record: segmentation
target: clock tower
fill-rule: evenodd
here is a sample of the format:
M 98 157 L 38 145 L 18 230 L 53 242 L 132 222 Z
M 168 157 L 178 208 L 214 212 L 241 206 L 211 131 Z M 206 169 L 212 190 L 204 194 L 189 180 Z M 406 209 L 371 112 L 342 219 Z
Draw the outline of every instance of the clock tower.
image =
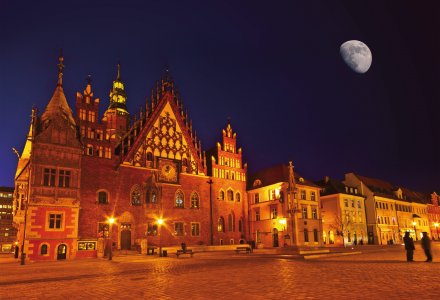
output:
M 107 123 L 107 133 L 111 140 L 119 140 L 123 134 L 127 131 L 129 120 L 129 114 L 127 110 L 126 103 L 127 96 L 124 85 L 120 77 L 120 64 L 118 64 L 117 78 L 113 82 L 112 89 L 109 94 L 110 102 L 109 107 L 104 114 L 103 122 Z

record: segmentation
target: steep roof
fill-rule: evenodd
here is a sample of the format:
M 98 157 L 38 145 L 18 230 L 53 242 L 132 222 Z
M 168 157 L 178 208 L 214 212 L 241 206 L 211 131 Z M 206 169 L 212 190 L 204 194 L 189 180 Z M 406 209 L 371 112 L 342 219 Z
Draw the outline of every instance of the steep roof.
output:
M 323 180 L 315 182 L 318 186 L 319 185 L 322 189 L 321 195 L 329 195 L 341 193 L 361 196 L 358 190 L 358 193 L 353 192 L 358 189 L 353 187 L 345 184 L 342 181 L 332 178 L 327 177 L 323 179 Z
M 368 177 L 356 174 L 354 174 L 357 178 L 363 182 L 375 195 L 403 201 L 420 203 L 424 204 L 431 203 L 430 196 L 425 193 L 414 191 L 406 187 L 396 186 L 391 183 L 387 181 L 375 178 Z M 399 199 L 396 194 L 396 191 L 400 188 L 402 191 L 402 199 Z
M 76 123 L 73 117 L 71 108 L 69 106 L 62 87 L 60 84 L 58 84 L 51 99 L 47 105 L 45 110 L 41 117 L 42 124 L 49 120 L 53 119 L 58 116 L 63 118 L 68 121 L 71 126 L 76 126 Z
M 260 171 L 255 173 L 249 177 L 248 185 L 248 189 L 254 189 L 253 184 L 256 179 L 261 180 L 261 186 L 266 186 L 277 183 L 282 182 L 288 182 L 289 178 L 289 169 L 288 165 L 276 165 Z M 295 171 L 294 174 L 296 183 L 301 185 L 305 185 L 313 187 L 320 187 L 309 180 L 303 178 L 299 173 Z

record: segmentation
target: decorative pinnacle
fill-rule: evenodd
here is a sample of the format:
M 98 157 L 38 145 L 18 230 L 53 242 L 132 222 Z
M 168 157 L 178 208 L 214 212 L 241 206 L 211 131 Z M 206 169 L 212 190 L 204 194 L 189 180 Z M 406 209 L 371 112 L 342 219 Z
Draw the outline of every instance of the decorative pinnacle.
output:
M 59 59 L 58 70 L 58 81 L 57 85 L 60 86 L 62 86 L 62 82 L 63 70 L 65 66 L 64 67 L 63 61 L 64 61 L 62 49 L 60 51 Z
M 88 75 L 86 80 L 88 85 L 91 85 L 92 81 L 92 78 L 90 74 Z
M 117 67 L 117 80 L 120 80 L 120 62 L 118 62 Z

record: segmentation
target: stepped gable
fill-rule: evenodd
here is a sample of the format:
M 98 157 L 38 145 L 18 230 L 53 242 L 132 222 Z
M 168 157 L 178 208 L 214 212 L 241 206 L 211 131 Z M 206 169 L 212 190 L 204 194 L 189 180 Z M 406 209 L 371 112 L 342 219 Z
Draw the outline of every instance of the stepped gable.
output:
M 144 166 L 146 159 L 145 155 L 150 152 L 156 157 L 178 160 L 182 160 L 182 166 L 186 169 L 188 173 L 197 174 L 206 174 L 205 156 L 201 146 L 201 142 L 198 138 L 186 111 L 184 113 L 183 103 L 181 98 L 167 69 L 161 80 L 156 82 L 156 89 L 152 89 L 151 100 L 150 104 L 147 98 L 145 113 L 142 109 L 138 117 L 127 132 L 121 139 L 116 148 L 116 153 L 121 156 L 121 160 L 122 164 L 138 166 Z

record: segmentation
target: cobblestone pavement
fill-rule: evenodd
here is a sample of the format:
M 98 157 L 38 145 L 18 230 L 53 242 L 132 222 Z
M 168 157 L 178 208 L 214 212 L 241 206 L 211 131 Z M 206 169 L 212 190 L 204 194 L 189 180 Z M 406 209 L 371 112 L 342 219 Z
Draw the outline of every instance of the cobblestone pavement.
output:
M 403 246 L 369 247 L 358 248 L 363 254 L 305 260 L 292 255 L 282 255 L 267 251 L 257 251 L 252 254 L 236 254 L 231 252 L 213 253 L 196 253 L 193 258 L 157 257 L 135 255 L 114 257 L 113 261 L 97 259 L 43 263 L 34 263 L 21 266 L 16 262 L 8 262 L 0 263 L 0 299 L 140 299 L 144 298 L 173 299 L 317 299 L 407 299 L 438 299 L 440 292 L 440 243 L 433 243 L 434 263 L 425 263 L 423 252 L 417 244 L 414 263 L 406 263 Z

